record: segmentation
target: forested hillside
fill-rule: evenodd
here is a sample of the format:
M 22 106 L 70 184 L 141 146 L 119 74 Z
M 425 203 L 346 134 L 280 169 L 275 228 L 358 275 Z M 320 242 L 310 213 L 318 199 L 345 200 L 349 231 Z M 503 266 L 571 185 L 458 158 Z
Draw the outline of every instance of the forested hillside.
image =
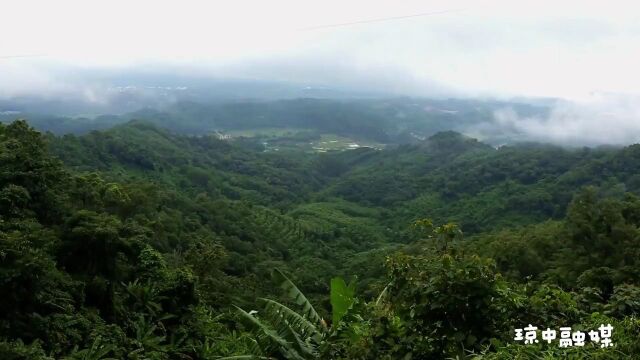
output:
M 493 147 L 455 132 L 441 132 L 422 140 L 378 150 L 366 147 L 340 152 L 314 153 L 299 151 L 265 152 L 253 141 L 223 141 L 214 136 L 180 135 L 147 122 L 133 121 L 83 135 L 57 135 L 36 132 L 25 120 L 0 126 L 0 358 L 7 359 L 413 359 L 473 358 L 477 359 L 580 358 L 615 359 L 637 357 L 640 352 L 640 197 L 640 146 L 572 149 L 536 144 Z M 585 333 L 611 323 L 613 348 L 587 340 L 585 346 L 558 347 L 558 341 L 527 344 L 514 340 L 514 330 L 532 324 L 544 329 L 568 326 Z

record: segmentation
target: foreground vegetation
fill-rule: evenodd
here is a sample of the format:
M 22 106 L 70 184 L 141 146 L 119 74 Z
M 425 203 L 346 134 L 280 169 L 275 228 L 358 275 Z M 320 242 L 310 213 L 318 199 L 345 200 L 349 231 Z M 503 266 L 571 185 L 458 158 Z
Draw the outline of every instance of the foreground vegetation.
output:
M 36 132 L 24 120 L 0 126 L 0 295 L 0 359 L 184 359 L 253 358 L 317 359 L 564 358 L 630 359 L 640 354 L 636 339 L 640 336 L 640 197 L 640 147 L 571 150 L 539 145 L 494 148 L 455 133 L 440 133 L 420 143 L 381 150 L 361 149 L 325 154 L 264 152 L 253 143 L 228 143 L 213 137 L 178 136 L 141 121 L 82 136 L 57 137 Z M 587 331 L 608 323 L 614 327 L 612 349 L 588 342 L 582 347 L 559 348 L 557 342 L 525 345 L 514 340 L 514 329 L 529 325 Z

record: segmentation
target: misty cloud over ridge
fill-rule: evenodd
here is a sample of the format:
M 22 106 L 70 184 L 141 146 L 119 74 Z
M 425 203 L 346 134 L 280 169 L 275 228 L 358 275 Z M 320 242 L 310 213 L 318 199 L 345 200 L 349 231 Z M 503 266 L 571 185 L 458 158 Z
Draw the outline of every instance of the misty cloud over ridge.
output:
M 585 0 L 518 2 L 503 0 L 391 1 L 345 1 L 302 2 L 290 0 L 217 2 L 193 0 L 159 2 L 115 0 L 99 4 L 62 0 L 50 3 L 25 0 L 7 7 L 4 21 L 0 22 L 0 33 L 7 34 L 0 49 L 0 111 L 13 111 L 13 105 L 29 110 L 30 104 L 46 103 L 36 110 L 54 109 L 61 115 L 123 113 L 145 107 L 160 107 L 187 99 L 201 102 L 233 98 L 352 97 L 399 96 L 442 98 L 504 99 L 538 97 L 567 99 L 554 104 L 547 114 L 526 115 L 506 108 L 495 112 L 492 119 L 463 129 L 480 139 L 538 141 L 567 145 L 629 144 L 640 140 L 639 72 L 635 70 L 640 60 L 640 29 L 637 19 L 638 5 Z M 397 19 L 392 21 L 367 21 L 371 19 Z M 226 80 L 243 78 L 247 83 Z
M 640 142 L 640 99 L 636 96 L 613 94 L 597 94 L 589 101 L 578 102 L 559 100 L 551 108 L 547 115 L 522 116 L 517 114 L 512 108 L 504 108 L 494 112 L 492 121 L 479 124 L 469 129 L 470 133 L 482 138 L 500 138 L 521 141 L 533 141 L 568 146 L 628 145 Z

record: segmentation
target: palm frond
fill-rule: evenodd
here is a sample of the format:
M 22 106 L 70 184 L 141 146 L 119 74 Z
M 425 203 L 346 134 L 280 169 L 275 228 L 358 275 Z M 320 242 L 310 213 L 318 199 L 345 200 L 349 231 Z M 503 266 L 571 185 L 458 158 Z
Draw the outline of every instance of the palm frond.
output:
M 287 328 L 289 331 L 290 336 L 294 339 L 293 343 L 295 346 L 296 353 L 294 354 L 293 358 L 298 358 L 304 359 L 304 357 L 298 354 L 306 355 L 312 358 L 317 358 L 316 346 L 311 342 L 311 338 L 307 338 L 303 339 L 299 335 L 291 326 L 287 325 Z
M 322 324 L 321 318 L 315 309 L 306 297 L 291 280 L 278 269 L 275 269 L 275 275 L 279 278 L 280 282 L 280 286 L 291 300 L 302 308 L 302 315 L 309 319 L 313 323 L 318 324 Z
M 271 319 L 274 323 L 274 325 L 279 327 L 285 324 L 291 327 L 296 333 L 300 333 L 305 338 L 310 338 L 316 341 L 320 340 L 321 335 L 316 326 L 307 319 L 286 306 L 276 301 L 264 298 L 258 299 L 265 302 L 265 311 L 271 315 Z
M 273 342 L 279 346 L 283 347 L 287 347 L 290 343 L 284 338 L 275 330 L 262 322 L 259 319 L 248 313 L 239 307 L 234 306 L 244 319 L 245 319 L 253 326 L 257 328 Z

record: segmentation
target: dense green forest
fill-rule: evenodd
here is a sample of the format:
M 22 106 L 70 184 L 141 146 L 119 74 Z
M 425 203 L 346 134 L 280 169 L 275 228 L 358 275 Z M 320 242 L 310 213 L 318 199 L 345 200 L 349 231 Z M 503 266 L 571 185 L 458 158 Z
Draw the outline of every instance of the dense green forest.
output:
M 192 136 L 166 130 L 151 122 L 133 121 L 81 135 L 41 134 L 22 119 L 0 127 L 0 359 L 541 359 L 564 358 L 622 359 L 640 355 L 640 146 L 569 149 L 537 143 L 495 147 L 452 131 L 439 132 L 425 139 L 380 150 L 368 148 L 322 153 L 298 151 L 264 152 L 258 140 L 223 141 L 212 135 Z M 586 333 L 603 325 L 613 325 L 612 348 L 587 340 L 585 346 L 558 347 L 558 341 L 527 344 L 514 339 L 514 332 L 531 324 L 541 329 L 567 327 Z

